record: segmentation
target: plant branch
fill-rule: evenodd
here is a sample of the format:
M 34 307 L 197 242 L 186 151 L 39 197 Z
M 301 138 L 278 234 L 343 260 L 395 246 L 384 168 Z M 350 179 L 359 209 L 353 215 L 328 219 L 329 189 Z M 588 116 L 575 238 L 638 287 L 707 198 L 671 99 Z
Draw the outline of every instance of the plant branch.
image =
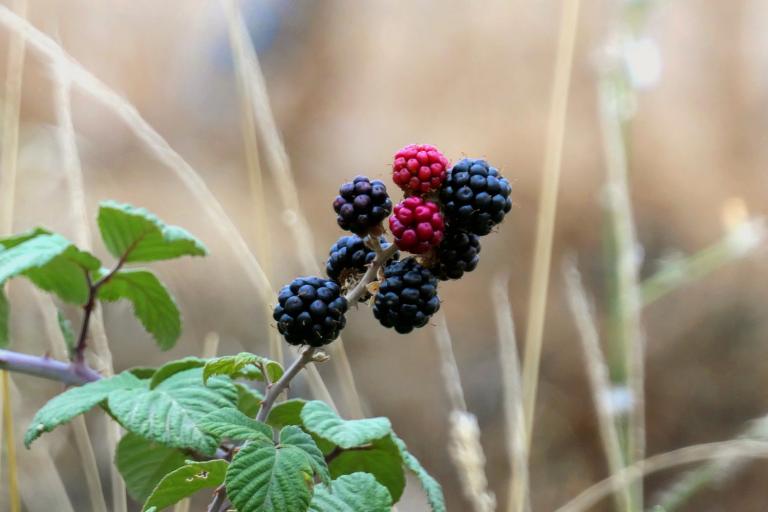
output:
M 317 349 L 316 347 L 307 347 L 302 353 L 291 365 L 277 382 L 270 386 L 262 403 L 256 418 L 258 421 L 265 422 L 275 402 L 283 390 L 287 389 L 291 382 L 305 366 L 314 360 L 315 353 Z
M 101 375 L 91 368 L 83 363 L 69 363 L 43 356 L 36 356 L 5 350 L 0 350 L 0 368 L 7 370 L 57 381 L 70 385 L 80 385 L 100 379 Z
M 225 487 L 222 485 L 215 490 L 214 497 L 207 510 L 209 512 L 219 512 L 221 511 L 226 500 L 226 492 Z
M 360 297 L 364 296 L 367 291 L 367 285 L 376 280 L 378 275 L 378 271 L 392 258 L 397 251 L 397 248 L 394 243 L 390 245 L 385 249 L 381 249 L 378 239 L 370 236 L 368 240 L 376 253 L 376 257 L 360 280 L 345 296 L 348 304 L 356 303 Z
M 97 288 L 92 282 L 89 272 L 86 269 L 85 274 L 89 289 L 88 299 L 83 308 L 84 311 L 82 323 L 77 344 L 76 344 L 74 360 L 78 363 L 83 363 L 84 359 L 84 353 L 86 346 L 87 335 L 91 316 L 95 307 Z

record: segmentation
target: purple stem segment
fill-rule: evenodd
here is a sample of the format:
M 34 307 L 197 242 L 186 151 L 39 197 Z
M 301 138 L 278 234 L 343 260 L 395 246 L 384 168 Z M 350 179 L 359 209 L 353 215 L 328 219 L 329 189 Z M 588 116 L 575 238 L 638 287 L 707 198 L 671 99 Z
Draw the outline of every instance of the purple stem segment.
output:
M 85 364 L 64 362 L 45 356 L 35 356 L 7 350 L 0 350 L 0 369 L 22 373 L 57 381 L 69 385 L 81 385 L 101 378 L 100 374 Z

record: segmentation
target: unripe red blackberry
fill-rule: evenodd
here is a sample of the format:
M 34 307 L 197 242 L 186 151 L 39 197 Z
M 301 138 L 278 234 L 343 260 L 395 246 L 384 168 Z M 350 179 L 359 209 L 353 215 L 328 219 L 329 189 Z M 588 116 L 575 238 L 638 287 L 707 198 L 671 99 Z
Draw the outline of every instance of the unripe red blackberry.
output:
M 445 226 L 443 217 L 437 204 L 412 195 L 394 207 L 394 212 L 389 221 L 390 230 L 395 238 L 395 243 L 399 249 L 416 254 L 422 254 L 437 246 L 441 243 Z
M 436 252 L 434 265 L 431 269 L 439 280 L 460 279 L 465 272 L 471 272 L 476 268 L 479 261 L 479 254 L 481 249 L 479 236 L 460 230 L 447 229 L 445 238 Z
M 440 302 L 437 293 L 437 280 L 429 270 L 421 265 L 413 258 L 407 258 L 401 261 L 392 262 L 385 266 L 384 278 L 379 287 L 373 307 L 373 313 L 383 326 L 394 329 L 398 332 L 404 334 L 427 324 L 430 317 L 439 310 Z
M 449 163 L 448 159 L 435 147 L 427 144 L 420 145 L 412 144 L 403 148 L 395 154 L 393 166 L 393 181 L 408 194 L 419 195 L 438 190 L 444 180 Z
M 351 182 L 345 183 L 340 187 L 339 194 L 333 202 L 333 207 L 337 214 L 337 221 L 340 227 L 361 236 L 365 235 L 373 228 L 381 223 L 392 212 L 392 203 L 389 197 L 384 183 L 378 180 L 370 181 L 368 177 L 358 176 Z
M 449 226 L 466 230 L 477 235 L 487 235 L 494 226 L 502 222 L 506 213 L 511 210 L 512 203 L 510 197 L 511 187 L 508 181 L 499 174 L 497 169 L 490 166 L 485 160 L 463 159 L 449 170 L 440 192 L 440 197 Z
M 348 307 L 346 299 L 340 295 L 340 286 L 331 280 L 314 277 L 303 277 L 295 279 L 280 290 L 278 297 L 278 304 L 274 310 L 273 317 L 277 322 L 278 329 L 290 345 L 310 345 L 314 347 L 320 347 L 336 339 L 346 323 L 344 315 Z
M 340 284 L 343 285 L 347 275 L 354 275 L 362 273 L 366 270 L 366 266 L 372 262 L 375 257 L 375 251 L 367 246 L 363 238 L 356 235 L 351 235 L 339 238 L 329 251 L 329 257 L 326 263 L 326 270 L 328 277 Z M 380 237 L 379 242 L 384 250 L 390 245 L 384 237 Z M 393 259 L 398 259 L 398 254 L 393 255 Z

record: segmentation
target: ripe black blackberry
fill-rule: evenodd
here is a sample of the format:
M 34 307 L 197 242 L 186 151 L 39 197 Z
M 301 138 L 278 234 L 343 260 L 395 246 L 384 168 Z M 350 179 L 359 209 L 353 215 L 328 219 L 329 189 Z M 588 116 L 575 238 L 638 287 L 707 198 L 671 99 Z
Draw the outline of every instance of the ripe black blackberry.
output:
M 511 187 L 508 181 L 499 174 L 498 170 L 483 160 L 471 159 L 463 159 L 449 170 L 440 192 L 440 198 L 444 207 L 444 212 L 449 226 L 466 230 L 477 235 L 487 235 L 494 226 L 502 222 L 504 217 L 511 209 Z
M 401 261 L 388 263 L 384 271 L 384 279 L 381 283 L 376 296 L 373 308 L 374 315 L 383 326 L 395 329 L 398 333 L 405 334 L 416 328 L 426 325 L 430 317 L 439 310 L 440 302 L 437 293 L 437 280 L 431 272 L 420 264 L 413 258 L 407 258 Z
M 364 272 L 367 265 L 371 263 L 375 257 L 375 251 L 366 245 L 364 239 L 356 235 L 340 237 L 329 250 L 329 257 L 326 263 L 326 271 L 328 276 L 342 286 L 346 280 L 347 276 L 355 275 Z M 386 249 L 390 245 L 383 236 L 379 240 L 383 249 Z M 398 253 L 394 254 L 393 259 L 398 259 Z
M 334 209 L 338 215 L 337 220 L 340 227 L 361 236 L 366 234 L 388 217 L 392 210 L 392 203 L 388 195 L 385 184 L 378 180 L 370 181 L 368 177 L 358 176 L 352 181 L 342 185 L 336 198 L 333 203 Z
M 314 347 L 320 347 L 336 339 L 346 323 L 344 315 L 348 307 L 346 299 L 340 295 L 340 286 L 331 280 L 314 277 L 303 277 L 295 279 L 280 290 L 278 297 L 278 304 L 274 310 L 273 317 L 278 323 L 278 329 L 290 345 L 310 345 Z
M 453 229 L 447 231 L 442 243 L 437 249 L 435 256 L 435 263 L 431 270 L 439 280 L 460 279 L 465 272 L 471 272 L 476 268 L 479 261 L 479 254 L 481 249 L 479 237 L 475 234 L 460 230 Z

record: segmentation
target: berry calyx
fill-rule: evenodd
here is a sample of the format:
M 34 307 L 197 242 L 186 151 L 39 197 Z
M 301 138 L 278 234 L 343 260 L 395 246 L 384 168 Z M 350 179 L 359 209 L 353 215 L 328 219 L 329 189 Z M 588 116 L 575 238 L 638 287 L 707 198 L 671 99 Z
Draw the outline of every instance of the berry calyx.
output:
M 384 271 L 384 279 L 380 285 L 374 302 L 373 313 L 383 326 L 395 329 L 398 333 L 405 334 L 416 328 L 425 326 L 432 315 L 440 309 L 440 303 L 437 293 L 437 280 L 431 272 L 420 264 L 413 258 L 407 258 L 401 261 L 388 263 Z
M 392 203 L 389 197 L 384 183 L 378 180 L 371 180 L 363 176 L 356 176 L 353 181 L 342 185 L 336 198 L 332 204 L 337 214 L 337 222 L 341 228 L 352 232 L 358 235 L 363 236 L 381 223 L 392 212 Z
M 364 239 L 356 235 L 340 237 L 329 250 L 329 257 L 326 263 L 326 272 L 329 278 L 342 285 L 351 277 L 357 277 L 366 270 L 366 266 L 374 260 L 376 254 L 374 250 L 367 246 Z M 390 245 L 384 237 L 380 237 L 379 242 L 384 250 Z M 396 252 L 392 259 L 398 260 L 399 256 Z
M 411 144 L 398 151 L 395 155 L 393 166 L 393 181 L 403 190 L 407 193 L 418 195 L 438 190 L 444 181 L 449 163 L 448 159 L 434 146 L 426 144 Z
M 479 254 L 481 249 L 479 237 L 475 234 L 460 230 L 454 230 L 448 229 L 445 238 L 436 252 L 434 265 L 431 270 L 439 280 L 460 279 L 465 272 L 471 272 L 477 267 L 479 260 Z
M 440 245 L 443 238 L 445 226 L 443 216 L 437 204 L 416 196 L 410 196 L 395 206 L 393 215 L 389 219 L 390 230 L 395 238 L 395 243 L 399 249 L 416 254 L 422 254 Z
M 283 287 L 278 295 L 278 303 L 275 307 L 273 317 L 277 322 L 278 329 L 288 343 L 294 345 L 309 345 L 315 347 L 326 345 L 336 339 L 347 323 L 344 315 L 348 308 L 347 301 L 340 293 L 340 287 L 334 281 L 317 277 L 300 277 Z
M 483 160 L 463 159 L 449 170 L 440 192 L 440 199 L 444 207 L 447 223 L 452 227 L 463 229 L 480 236 L 490 233 L 491 229 L 503 221 L 505 214 L 511 210 L 512 203 L 510 197 L 511 187 L 508 181 L 499 174 L 498 170 Z

